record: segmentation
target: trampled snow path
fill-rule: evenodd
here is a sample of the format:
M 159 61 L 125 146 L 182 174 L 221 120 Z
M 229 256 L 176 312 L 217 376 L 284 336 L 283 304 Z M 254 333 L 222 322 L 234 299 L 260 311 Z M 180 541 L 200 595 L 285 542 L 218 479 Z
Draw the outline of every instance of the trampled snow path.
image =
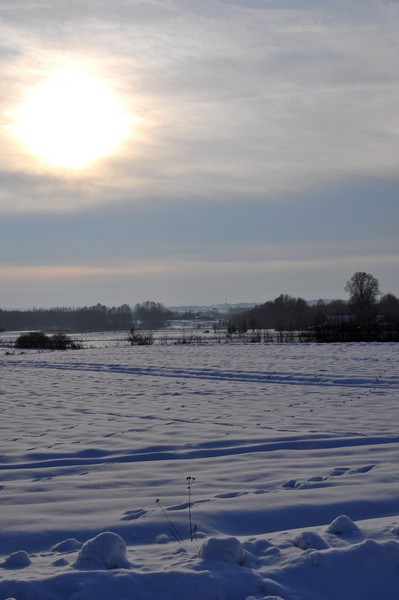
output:
M 253 345 L 86 349 L 82 351 L 0 354 L 1 445 L 0 480 L 0 600 L 13 597 L 17 600 L 194 599 L 241 600 L 277 596 L 286 600 L 399 598 L 399 470 L 399 371 L 397 345 Z M 89 560 L 78 561 L 79 546 L 105 530 L 118 534 L 127 545 L 126 564 L 117 561 L 117 570 L 108 570 L 115 556 L 101 539 L 92 545 L 99 553 Z M 196 477 L 192 492 L 192 517 L 198 528 L 197 540 L 190 542 L 186 476 Z M 340 534 L 326 530 L 329 524 L 342 514 L 350 516 L 348 529 Z M 185 540 L 179 544 L 160 506 Z M 207 540 L 222 536 L 234 539 L 203 547 Z M 107 556 L 103 565 L 97 556 Z M 242 551 L 243 560 L 234 559 Z
M 20 357 L 14 359 L 13 364 L 25 369 L 32 368 L 80 371 L 110 373 L 138 376 L 163 377 L 221 381 L 226 380 L 230 382 L 280 384 L 319 386 L 342 386 L 367 388 L 367 389 L 391 387 L 399 387 L 399 377 L 391 373 L 387 373 L 387 369 L 383 369 L 377 373 L 363 374 L 352 376 L 348 374 L 325 372 L 321 369 L 316 375 L 313 371 L 305 372 L 286 372 L 266 371 L 222 369 L 213 367 L 205 368 L 201 367 L 197 368 L 171 367 L 156 365 L 152 366 L 144 365 L 139 366 L 110 363 L 97 363 L 77 361 L 59 362 L 51 360 L 34 360 Z M 10 362 L 8 361 L 0 362 L 0 366 Z

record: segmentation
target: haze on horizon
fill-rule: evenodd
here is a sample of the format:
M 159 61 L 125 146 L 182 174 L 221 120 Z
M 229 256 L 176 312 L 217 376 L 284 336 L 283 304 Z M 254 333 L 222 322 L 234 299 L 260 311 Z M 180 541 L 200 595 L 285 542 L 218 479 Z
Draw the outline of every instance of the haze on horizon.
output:
M 398 33 L 399 3 L 393 0 L 354 0 L 327 2 L 312 0 L 117 0 L 107 4 L 97 0 L 20 2 L 2 1 L 0 60 L 1 86 L 0 253 L 1 307 L 111 305 L 134 304 L 148 298 L 172 305 L 262 302 L 283 293 L 309 298 L 345 298 L 344 285 L 355 271 L 371 272 L 379 280 L 382 291 L 399 295 L 398 199 L 399 127 Z

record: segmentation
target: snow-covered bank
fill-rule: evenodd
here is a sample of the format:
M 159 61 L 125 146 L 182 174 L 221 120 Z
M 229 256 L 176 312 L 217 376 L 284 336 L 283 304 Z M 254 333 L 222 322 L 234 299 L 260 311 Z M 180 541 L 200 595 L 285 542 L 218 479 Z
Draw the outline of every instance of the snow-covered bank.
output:
M 80 351 L 0 354 L 2 429 L 0 500 L 0 600 L 138 600 L 173 599 L 250 600 L 277 597 L 286 600 L 369 600 L 399 598 L 399 476 L 397 470 L 399 455 L 399 371 L 397 346 L 389 344 L 332 345 L 328 346 L 286 344 L 257 346 L 209 346 L 88 349 Z M 186 477 L 196 477 L 189 497 Z M 197 528 L 196 540 L 189 541 L 193 525 Z M 110 531 L 115 537 L 98 535 Z

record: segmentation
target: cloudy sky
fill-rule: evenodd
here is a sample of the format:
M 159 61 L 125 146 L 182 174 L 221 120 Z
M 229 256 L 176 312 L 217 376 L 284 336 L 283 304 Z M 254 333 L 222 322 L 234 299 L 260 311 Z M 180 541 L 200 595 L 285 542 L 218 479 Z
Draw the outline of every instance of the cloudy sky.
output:
M 112 0 L 2 0 L 0 10 L 0 127 L 0 307 L 109 305 L 134 304 L 150 298 L 169 305 L 264 301 L 285 293 L 306 298 L 345 298 L 344 284 L 356 270 L 367 271 L 379 279 L 383 291 L 399 295 L 399 1 L 391 0 Z

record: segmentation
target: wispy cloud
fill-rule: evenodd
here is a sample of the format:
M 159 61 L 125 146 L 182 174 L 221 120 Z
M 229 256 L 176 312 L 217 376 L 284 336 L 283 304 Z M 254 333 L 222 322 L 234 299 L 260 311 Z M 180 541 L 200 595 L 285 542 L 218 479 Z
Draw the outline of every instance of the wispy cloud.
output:
M 110 278 L 119 276 L 143 274 L 154 275 L 164 270 L 158 265 L 153 264 L 143 265 L 144 264 L 136 265 L 121 266 L 115 265 L 106 267 L 102 267 L 90 265 L 44 265 L 0 266 L 0 276 L 4 281 L 23 278 L 33 281 L 44 280 L 63 280 L 72 278 L 77 280 L 81 278 L 92 277 Z

